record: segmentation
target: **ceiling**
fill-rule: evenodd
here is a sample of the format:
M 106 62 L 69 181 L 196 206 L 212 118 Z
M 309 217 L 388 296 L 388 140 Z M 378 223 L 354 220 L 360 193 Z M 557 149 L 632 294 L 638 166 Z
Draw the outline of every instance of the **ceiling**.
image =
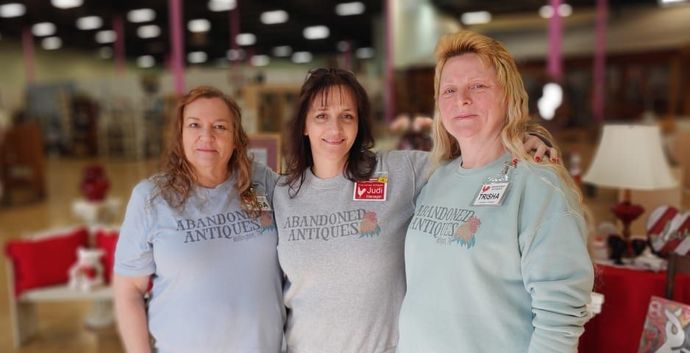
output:
M 353 49 L 373 46 L 373 19 L 380 16 L 382 9 L 380 0 L 358 0 L 366 6 L 362 15 L 338 16 L 335 12 L 336 5 L 346 0 L 263 0 L 259 1 L 237 0 L 239 12 L 239 33 L 253 33 L 257 37 L 254 45 L 242 47 L 247 53 L 271 55 L 273 47 L 288 45 L 295 51 L 308 51 L 314 54 L 337 52 L 338 41 L 349 41 Z M 144 55 L 153 55 L 159 63 L 170 50 L 168 0 L 85 0 L 81 6 L 69 9 L 60 9 L 53 6 L 50 0 L 0 0 L 0 5 L 10 3 L 23 3 L 27 11 L 22 17 L 0 18 L 0 35 L 4 38 L 20 39 L 23 27 L 46 21 L 54 23 L 58 29 L 55 35 L 61 38 L 63 48 L 98 49 L 105 45 L 96 42 L 94 34 L 100 30 L 113 29 L 112 18 L 120 13 L 124 23 L 126 56 L 131 59 Z M 210 31 L 203 33 L 193 33 L 185 29 L 185 47 L 187 52 L 204 51 L 209 59 L 224 58 L 231 45 L 230 38 L 231 17 L 229 11 L 215 12 L 209 10 L 208 0 L 183 1 L 183 22 L 185 26 L 189 20 L 203 18 L 210 21 Z M 144 23 L 133 23 L 127 20 L 128 10 L 147 8 L 155 10 L 155 19 Z M 286 11 L 289 17 L 285 23 L 267 25 L 262 23 L 259 18 L 263 12 L 278 9 Z M 303 37 L 303 28 L 317 25 L 326 25 L 331 33 L 327 39 L 308 40 Z M 77 18 L 95 15 L 103 18 L 103 26 L 96 30 L 79 30 L 76 25 Z M 157 38 L 143 39 L 137 35 L 137 28 L 147 24 L 157 24 L 162 31 Z M 37 44 L 43 38 L 35 38 Z
M 374 38 L 374 20 L 381 17 L 384 0 L 358 0 L 365 5 L 365 11 L 359 15 L 339 16 L 334 12 L 337 4 L 355 0 L 236 0 L 238 4 L 240 33 L 253 33 L 256 37 L 256 43 L 242 48 L 249 54 L 261 54 L 272 55 L 273 47 L 289 45 L 293 51 L 308 51 L 314 54 L 336 53 L 339 41 L 349 41 L 353 49 L 372 47 Z M 25 5 L 27 11 L 23 16 L 14 18 L 0 18 L 0 37 L 19 40 L 23 28 L 41 22 L 53 22 L 57 28 L 56 34 L 62 41 L 62 47 L 94 51 L 113 44 L 102 45 L 95 41 L 95 32 L 112 28 L 113 17 L 120 15 L 123 19 L 125 34 L 125 53 L 128 58 L 133 59 L 143 55 L 152 55 L 157 63 L 163 62 L 170 49 L 168 14 L 168 0 L 84 0 L 81 6 L 69 9 L 60 9 L 53 6 L 50 0 L 0 0 L 0 5 L 19 2 Z M 231 46 L 230 36 L 231 18 L 229 11 L 215 12 L 209 10 L 208 0 L 180 0 L 183 4 L 183 24 L 192 19 L 204 18 L 210 21 L 210 31 L 203 33 L 193 33 L 185 29 L 185 48 L 187 52 L 200 51 L 206 53 L 209 61 L 226 57 L 227 51 Z M 487 10 L 496 15 L 520 12 L 535 12 L 549 0 L 429 0 L 433 5 L 448 15 L 458 19 L 463 12 Z M 155 19 L 144 23 L 132 23 L 126 19 L 129 10 L 147 8 L 155 10 Z M 268 25 L 262 23 L 259 18 L 264 11 L 285 10 L 290 18 L 284 23 Z M 75 24 L 78 17 L 98 15 L 103 19 L 103 26 L 96 30 L 79 30 Z M 303 31 L 307 26 L 326 25 L 331 32 L 327 39 L 309 40 L 304 38 Z M 608 0 L 611 11 L 615 13 L 617 8 L 641 5 L 656 5 L 658 0 Z M 138 27 L 154 23 L 160 27 L 160 35 L 154 38 L 142 39 L 137 34 Z M 593 8 L 597 0 L 564 0 L 576 10 L 583 7 Z M 34 38 L 37 43 L 43 38 Z

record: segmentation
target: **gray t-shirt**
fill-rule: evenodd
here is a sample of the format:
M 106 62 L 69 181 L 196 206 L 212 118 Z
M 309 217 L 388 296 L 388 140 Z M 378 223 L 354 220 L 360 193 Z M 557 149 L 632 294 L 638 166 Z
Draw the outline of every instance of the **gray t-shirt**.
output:
M 281 276 L 276 253 L 277 236 L 272 211 L 262 211 L 259 218 L 252 218 L 241 209 L 238 195 L 234 188 L 234 178 L 230 177 L 226 182 L 214 188 L 195 187 L 182 212 L 173 209 L 160 197 L 153 198 L 155 185 L 149 180 L 142 181 L 134 188 L 120 233 L 115 256 L 115 273 L 125 276 L 153 276 L 153 287 L 148 309 L 148 324 L 157 352 L 165 353 L 212 352 L 263 353 L 280 352 L 285 314 L 282 302 Z M 264 194 L 270 201 L 276 176 L 264 166 L 254 163 L 253 179 L 258 195 Z
M 330 179 L 319 179 L 307 170 L 303 186 L 295 198 L 289 198 L 289 187 L 279 182 L 274 194 L 275 215 L 279 234 L 278 252 L 280 264 L 285 274 L 284 301 L 288 311 L 286 335 L 288 353 L 373 353 L 394 352 L 398 338 L 398 316 L 405 289 L 403 253 L 404 236 L 414 209 L 414 200 L 427 178 L 428 154 L 422 152 L 395 151 L 379 154 L 375 177 L 387 177 L 386 201 L 354 201 L 355 184 L 341 175 Z

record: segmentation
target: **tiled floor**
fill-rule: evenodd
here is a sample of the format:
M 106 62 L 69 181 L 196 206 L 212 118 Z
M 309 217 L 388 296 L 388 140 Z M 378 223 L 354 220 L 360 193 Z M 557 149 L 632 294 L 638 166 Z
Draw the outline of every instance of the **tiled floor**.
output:
M 50 228 L 63 227 L 82 223 L 71 212 L 71 202 L 79 196 L 78 186 L 81 178 L 82 169 L 92 163 L 102 163 L 111 182 L 110 196 L 120 198 L 123 202 L 115 223 L 120 221 L 131 189 L 137 181 L 154 172 L 157 167 L 157 161 L 114 161 L 51 159 L 47 163 L 47 175 L 48 197 L 45 201 L 8 208 L 0 208 L 0 246 L 6 241 L 24 234 Z M 6 270 L 4 260 L 0 265 L 0 352 L 43 353 L 61 352 L 78 353 L 108 353 L 123 352 L 114 328 L 97 331 L 86 329 L 81 320 L 89 308 L 87 303 L 53 304 L 49 303 L 38 305 L 39 335 L 19 350 L 13 350 L 9 317 L 8 294 Z M 599 221 L 613 218 L 607 210 L 615 197 L 615 193 L 601 189 L 596 199 L 589 199 L 588 203 Z M 686 208 L 690 197 L 686 194 Z

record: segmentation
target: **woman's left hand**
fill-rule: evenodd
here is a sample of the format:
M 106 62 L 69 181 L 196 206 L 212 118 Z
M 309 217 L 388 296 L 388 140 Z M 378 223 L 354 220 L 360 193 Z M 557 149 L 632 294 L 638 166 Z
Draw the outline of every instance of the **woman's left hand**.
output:
M 530 152 L 534 151 L 533 159 L 537 162 L 544 160 L 547 155 L 551 163 L 559 163 L 560 160 L 558 150 L 555 148 L 547 146 L 539 137 L 529 134 L 528 134 L 524 141 L 524 147 L 525 151 Z

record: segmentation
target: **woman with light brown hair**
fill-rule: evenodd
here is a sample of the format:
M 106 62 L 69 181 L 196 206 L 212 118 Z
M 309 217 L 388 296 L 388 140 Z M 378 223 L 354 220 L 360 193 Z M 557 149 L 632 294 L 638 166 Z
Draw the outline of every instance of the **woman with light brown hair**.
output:
M 115 255 L 114 282 L 116 314 L 121 337 L 127 352 L 280 352 L 284 317 L 282 301 L 281 274 L 276 254 L 277 236 L 270 201 L 275 183 L 275 175 L 263 165 L 252 163 L 246 153 L 248 138 L 242 127 L 240 110 L 233 100 L 215 88 L 203 86 L 193 89 L 181 99 L 172 127 L 170 146 L 161 172 L 135 186 L 126 213 Z M 148 304 L 144 299 L 149 287 L 149 279 L 152 283 Z
M 561 164 L 536 164 L 522 149 L 522 138 L 530 125 L 527 107 L 528 98 L 514 60 L 502 44 L 491 38 L 469 31 L 442 36 L 436 49 L 434 142 L 432 161 L 436 168 L 418 198 L 405 241 L 405 261 L 407 292 L 401 309 L 399 352 L 575 352 L 587 315 L 586 305 L 589 301 L 593 280 L 593 269 L 586 245 L 588 218 L 578 189 Z M 540 132 L 552 140 L 546 130 Z

